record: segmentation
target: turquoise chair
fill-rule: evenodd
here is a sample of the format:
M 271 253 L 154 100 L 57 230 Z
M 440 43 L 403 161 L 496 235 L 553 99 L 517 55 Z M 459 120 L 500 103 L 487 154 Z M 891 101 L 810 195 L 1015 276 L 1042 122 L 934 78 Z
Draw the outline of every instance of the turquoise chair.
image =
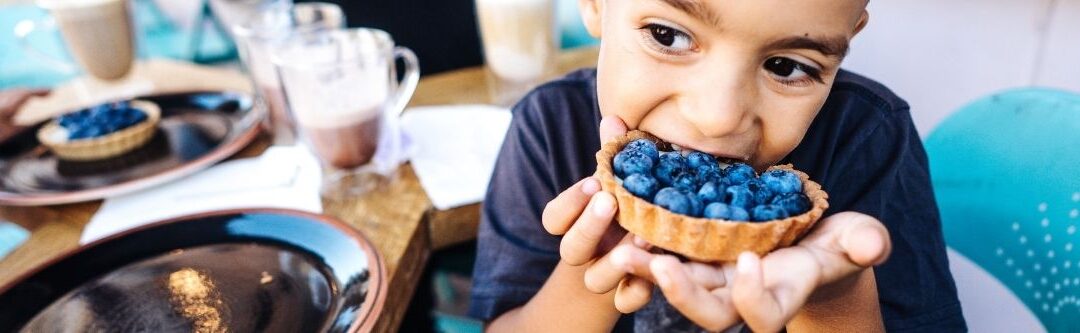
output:
M 1026 88 L 1001 93 L 977 101 L 963 108 L 944 121 L 925 141 L 934 187 L 941 214 L 944 234 L 950 250 L 950 265 L 956 280 L 965 316 L 972 332 L 1080 332 L 1080 213 L 1080 94 L 1047 89 Z

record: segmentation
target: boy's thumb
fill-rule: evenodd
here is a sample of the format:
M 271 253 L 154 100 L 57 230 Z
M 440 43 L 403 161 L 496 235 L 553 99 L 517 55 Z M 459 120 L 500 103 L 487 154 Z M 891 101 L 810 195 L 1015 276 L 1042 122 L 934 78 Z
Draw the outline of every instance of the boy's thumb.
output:
M 617 116 L 613 115 L 603 116 L 600 122 L 599 128 L 601 143 L 606 142 L 618 136 L 624 135 L 628 130 L 626 124 Z

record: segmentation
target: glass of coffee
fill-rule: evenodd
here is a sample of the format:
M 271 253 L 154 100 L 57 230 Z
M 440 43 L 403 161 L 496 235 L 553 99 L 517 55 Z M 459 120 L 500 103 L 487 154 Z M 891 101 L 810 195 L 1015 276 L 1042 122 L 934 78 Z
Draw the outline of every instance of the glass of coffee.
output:
M 49 12 L 48 18 L 43 20 L 23 20 L 16 25 L 15 34 L 24 50 L 63 69 L 73 70 L 74 66 L 68 62 L 34 48 L 26 39 L 33 31 L 44 28 L 58 29 L 72 58 L 84 71 L 96 78 L 103 80 L 116 80 L 122 78 L 130 71 L 135 57 L 134 35 L 128 0 L 93 0 L 89 1 L 67 0 L 38 0 L 35 4 Z
M 373 159 L 388 122 L 386 118 L 399 116 L 412 96 L 419 78 L 419 66 L 415 54 L 407 48 L 395 45 L 389 34 L 380 30 L 364 28 L 299 33 L 294 34 L 274 50 L 274 60 L 290 113 L 296 122 L 301 138 L 318 157 L 323 166 L 323 195 L 329 197 L 346 197 L 364 194 L 396 170 L 397 165 L 382 165 Z M 404 76 L 399 81 L 396 64 L 399 57 L 404 65 Z
M 345 17 L 340 7 L 334 4 L 313 2 L 293 5 L 289 2 L 281 2 L 277 5 L 268 5 L 257 11 L 230 28 L 236 40 L 241 60 L 257 89 L 257 95 L 270 111 L 267 126 L 273 133 L 275 143 L 293 143 L 296 131 L 294 125 L 288 114 L 281 86 L 271 58 L 272 50 L 288 39 L 293 33 L 310 33 L 341 29 L 346 25 Z
M 514 103 L 553 72 L 555 57 L 558 50 L 556 37 L 555 0 L 476 0 L 476 9 L 489 81 L 489 93 L 493 104 L 508 106 Z
M 45 19 L 19 21 L 15 26 L 14 33 L 18 44 L 29 54 L 63 71 L 74 73 L 81 68 L 88 76 L 77 78 L 74 83 L 80 103 L 89 105 L 112 99 L 129 97 L 152 89 L 152 83 L 129 75 L 135 62 L 136 54 L 135 31 L 132 20 L 132 11 L 128 0 L 37 0 L 36 5 L 50 13 Z M 59 30 L 67 52 L 74 63 L 58 56 L 49 54 L 34 47 L 29 41 L 29 36 L 36 31 Z

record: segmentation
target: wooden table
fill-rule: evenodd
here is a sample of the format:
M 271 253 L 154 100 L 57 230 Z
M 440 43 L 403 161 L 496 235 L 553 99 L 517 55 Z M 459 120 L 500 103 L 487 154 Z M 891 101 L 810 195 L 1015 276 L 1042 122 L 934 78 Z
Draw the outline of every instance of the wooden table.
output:
M 376 325 L 378 332 L 396 331 L 405 312 L 431 251 L 475 238 L 479 220 L 479 203 L 444 211 L 434 210 L 410 165 L 403 165 L 398 171 L 398 178 L 375 195 L 344 202 L 324 201 L 324 211 L 361 230 L 374 244 L 387 263 L 388 293 L 382 315 Z M 0 207 L 0 218 L 14 222 L 32 232 L 29 240 L 0 261 L 0 285 L 5 285 L 24 272 L 61 254 L 76 248 L 83 229 L 100 205 L 101 201 L 38 207 Z M 487 80 L 483 68 L 477 67 L 429 76 L 422 79 L 411 102 L 415 106 L 424 105 L 489 103 Z M 559 72 L 564 73 L 577 68 L 595 65 L 598 50 L 591 48 L 562 52 L 559 61 Z M 258 155 L 270 145 L 270 138 L 262 137 L 237 155 L 241 157 Z

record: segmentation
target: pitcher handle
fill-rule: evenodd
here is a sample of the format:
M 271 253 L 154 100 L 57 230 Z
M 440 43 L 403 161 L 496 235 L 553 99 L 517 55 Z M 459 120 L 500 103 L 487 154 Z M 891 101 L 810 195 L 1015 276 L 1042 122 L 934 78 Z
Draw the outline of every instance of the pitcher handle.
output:
M 20 21 L 15 25 L 14 32 L 15 37 L 18 43 L 23 50 L 30 55 L 60 69 L 62 71 L 68 73 L 73 73 L 77 71 L 77 67 L 73 64 L 42 51 L 31 44 L 28 39 L 28 36 L 37 30 L 44 28 L 54 30 L 57 28 L 55 21 L 52 17 L 41 19 L 28 19 Z
M 405 67 L 404 77 L 396 83 L 395 95 L 391 110 L 395 114 L 399 116 L 403 112 L 414 93 L 419 80 L 420 74 L 418 59 L 412 50 L 403 46 L 398 46 L 393 49 L 393 57 L 390 61 L 395 61 L 399 57 L 403 60 Z M 397 73 L 392 73 L 395 77 Z

